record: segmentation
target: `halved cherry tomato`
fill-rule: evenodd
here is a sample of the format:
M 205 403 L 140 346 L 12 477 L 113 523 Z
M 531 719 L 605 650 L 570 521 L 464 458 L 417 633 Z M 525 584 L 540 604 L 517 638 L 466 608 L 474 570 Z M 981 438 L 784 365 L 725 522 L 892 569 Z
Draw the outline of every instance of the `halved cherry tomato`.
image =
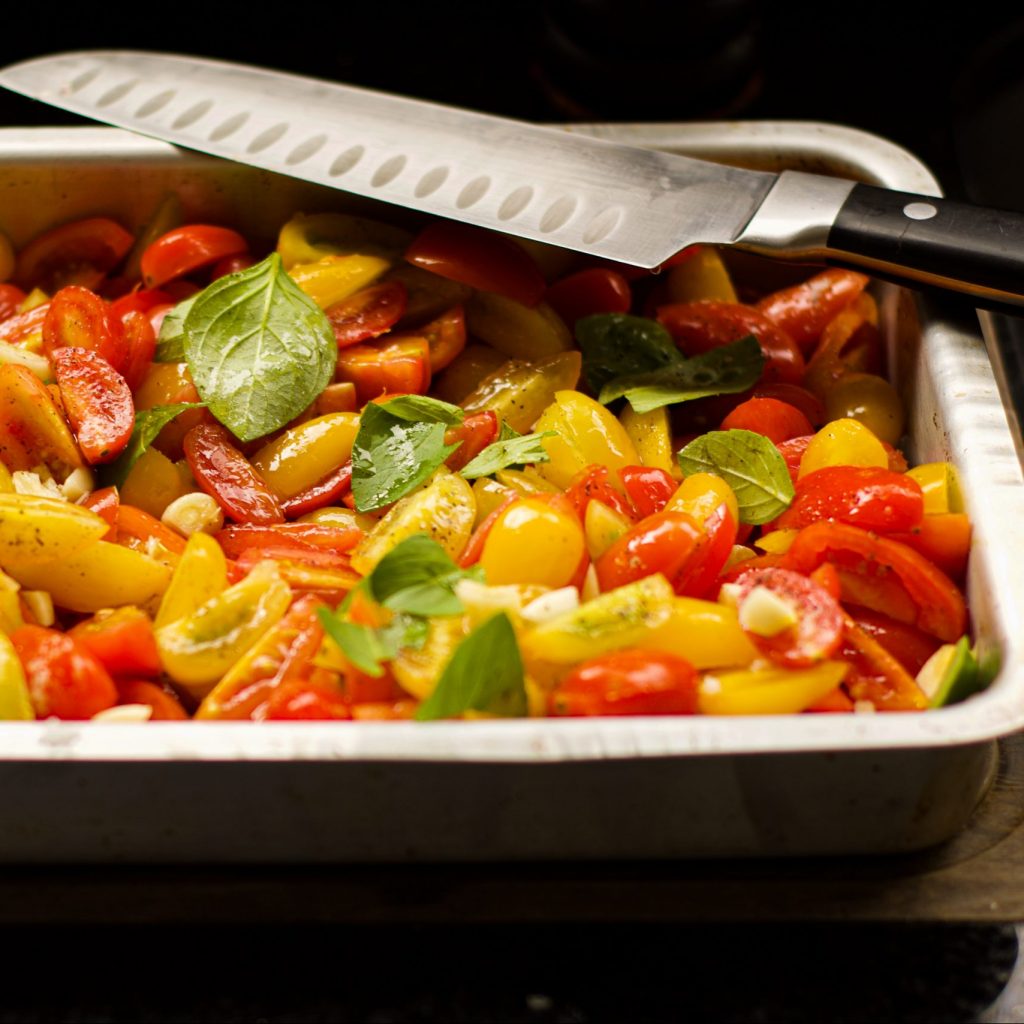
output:
M 159 676 L 162 668 L 154 637 L 152 621 L 142 609 L 131 605 L 101 611 L 72 628 L 69 633 L 80 645 L 96 657 L 111 674 Z
M 890 537 L 916 550 L 954 580 L 962 580 L 966 570 L 971 543 L 972 529 L 968 516 L 961 513 L 938 513 L 925 516 L 905 533 L 894 533 Z
M 345 299 L 327 308 L 324 312 L 334 331 L 339 349 L 375 338 L 391 329 L 403 315 L 407 304 L 407 289 L 401 281 L 391 280 L 364 288 Z
M 27 290 L 38 287 L 50 294 L 69 284 L 79 284 L 89 288 L 97 286 L 109 270 L 113 269 L 127 254 L 133 243 L 134 237 L 112 219 L 99 217 L 85 219 L 61 225 L 37 237 L 20 251 L 14 277 L 15 283 Z
M 495 524 L 508 507 L 521 498 L 519 493 L 509 493 L 480 523 L 473 532 L 464 550 L 459 558 L 458 563 L 461 568 L 467 568 L 479 562 L 485 543 Z
M 535 306 L 540 302 L 546 289 L 544 277 L 529 255 L 511 240 L 474 226 L 448 221 L 439 221 L 427 225 L 411 243 L 405 253 L 406 260 L 414 265 L 449 279 L 483 291 L 494 292 L 529 306 Z
M 449 445 L 459 442 L 459 447 L 447 457 L 446 464 L 452 471 L 457 472 L 462 469 L 485 448 L 497 439 L 499 431 L 499 423 L 497 415 L 491 410 L 485 410 L 467 415 L 459 425 L 448 428 L 445 433 L 444 442 Z
M 172 229 L 152 242 L 142 255 L 141 264 L 143 280 L 147 288 L 153 288 L 229 257 L 248 252 L 248 243 L 238 232 L 220 226 L 200 224 L 192 224 Z
M 22 342 L 43 331 L 44 324 L 50 308 L 50 303 L 46 302 L 26 312 L 7 317 L 0 322 L 0 340 L 10 344 L 15 344 Z
M 544 297 L 546 301 L 562 318 L 571 331 L 577 320 L 588 315 L 600 313 L 628 313 L 632 304 L 632 294 L 628 283 L 623 275 L 607 267 L 594 267 L 568 275 L 549 287 Z
M 124 315 L 123 320 L 126 354 L 121 373 L 132 392 L 139 387 L 147 374 L 155 354 L 157 343 L 156 333 L 150 319 L 141 312 L 133 311 Z
M 364 532 L 357 527 L 344 528 L 318 523 L 295 522 L 261 526 L 247 524 L 228 526 L 218 532 L 215 537 L 228 558 L 238 558 L 249 549 L 261 550 L 269 547 L 292 548 L 297 551 L 320 550 L 341 554 L 349 551 L 365 537 Z
M 683 569 L 672 582 L 677 594 L 682 596 L 702 598 L 710 595 L 737 541 L 738 525 L 728 505 L 723 502 L 703 523 L 704 532 Z
M 42 464 L 62 480 L 73 470 L 84 465 L 82 454 L 61 410 L 47 386 L 26 367 L 13 364 L 0 364 L 0 459 L 8 470 L 30 470 Z
M 685 513 L 668 511 L 655 514 L 641 521 L 611 545 L 597 561 L 595 567 L 600 589 L 605 592 L 655 573 L 661 573 L 672 582 L 690 559 L 704 532 L 694 519 Z
M 15 285 L 8 283 L 0 283 L 0 322 L 14 316 L 18 313 L 20 305 L 26 296 L 25 292 Z
M 150 721 L 175 721 L 186 720 L 190 717 L 170 687 L 146 680 L 123 680 L 117 679 L 116 684 L 120 704 L 139 704 L 148 705 L 151 709 Z
M 805 436 L 813 431 L 813 426 L 803 412 L 786 402 L 770 397 L 753 397 L 734 408 L 722 422 L 720 430 L 741 429 L 761 434 L 777 445 L 796 437 Z
M 119 373 L 128 353 L 121 319 L 112 313 L 110 305 L 93 292 L 81 286 L 68 286 L 58 291 L 49 304 L 43 325 L 43 343 L 46 353 L 51 359 L 58 350 L 67 347 L 92 350 L 101 356 Z
M 111 302 L 110 307 L 111 312 L 119 318 L 123 320 L 126 315 L 132 312 L 148 313 L 156 307 L 177 304 L 171 293 L 162 289 L 153 288 L 149 289 L 138 288 Z
M 422 336 L 395 341 L 385 338 L 379 341 L 356 345 L 339 351 L 337 363 L 337 376 L 340 381 L 349 381 L 355 385 L 359 403 L 363 404 L 384 394 L 425 394 L 429 387 L 431 377 L 429 344 Z
M 597 657 L 578 666 L 551 690 L 548 701 L 548 713 L 554 716 L 683 715 L 696 714 L 698 704 L 697 673 L 693 666 L 683 658 L 669 653 L 637 649 L 625 649 Z
M 806 350 L 817 339 L 825 325 L 864 290 L 869 280 L 867 276 L 853 271 L 838 269 L 828 269 L 795 286 L 775 292 L 758 302 L 757 309 L 785 330 L 801 349 Z
M 112 679 L 99 660 L 69 635 L 34 625 L 25 625 L 13 631 L 10 637 L 24 670 L 32 704 L 38 718 L 54 717 L 62 719 L 85 720 L 117 703 L 118 695 Z
M 967 616 L 963 596 L 951 580 L 923 556 L 906 545 L 871 533 L 856 526 L 832 522 L 819 522 L 802 529 L 783 558 L 787 567 L 806 574 L 825 561 L 831 561 L 839 571 L 844 601 L 864 606 L 904 622 L 908 622 L 948 643 L 957 641 L 966 631 Z
M 319 509 L 338 500 L 351 491 L 352 463 L 350 459 L 316 483 L 291 497 L 281 501 L 281 509 L 286 517 L 297 517 Z
M 773 661 L 791 668 L 808 667 L 830 657 L 838 648 L 842 640 L 843 620 L 842 610 L 836 600 L 826 589 L 800 573 L 776 567 L 749 570 L 739 575 L 737 602 L 742 614 L 743 604 L 755 587 L 765 587 L 792 608 L 797 620 L 795 624 L 773 636 L 763 636 L 748 630 L 750 640 Z
M 696 355 L 752 335 L 758 340 L 767 361 L 762 379 L 797 384 L 801 381 L 805 367 L 803 356 L 795 343 L 782 328 L 752 307 L 713 300 L 701 300 L 696 302 L 658 306 L 657 319 L 665 326 L 681 349 L 688 355 Z
M 830 466 L 810 473 L 798 479 L 792 504 L 777 518 L 776 526 L 781 529 L 799 529 L 822 520 L 835 520 L 883 533 L 909 530 L 920 524 L 923 513 L 923 495 L 917 481 L 907 475 L 876 467 Z
M 124 448 L 130 439 L 134 424 L 134 410 L 131 393 L 124 380 L 103 357 L 88 349 L 76 348 L 62 348 L 53 353 L 52 361 L 63 405 L 85 460 L 94 465 L 112 461 Z
M 353 718 L 351 709 L 340 687 L 331 681 L 309 677 L 300 677 L 287 680 L 273 690 L 266 704 L 264 721 L 305 721 L 345 720 Z
M 115 543 L 117 539 L 117 527 L 120 501 L 117 487 L 106 487 L 95 490 L 80 501 L 81 506 L 95 512 L 109 524 L 110 529 L 100 539 Z
M 849 606 L 848 613 L 856 625 L 876 641 L 898 660 L 911 675 L 916 676 L 925 663 L 941 645 L 940 640 L 910 625 L 869 609 L 853 606 Z
M 572 504 L 581 522 L 585 522 L 586 508 L 591 500 L 597 500 L 629 519 L 635 519 L 636 515 L 632 508 L 619 491 L 608 482 L 609 468 L 605 465 L 593 463 L 575 476 L 565 492 L 565 496 Z
M 928 701 L 913 677 L 885 646 L 865 631 L 848 615 L 844 615 L 842 658 L 854 667 L 843 683 L 854 700 L 870 700 L 879 711 L 918 711 L 928 708 Z
M 678 488 L 678 482 L 666 471 L 657 467 L 639 466 L 627 466 L 619 469 L 618 472 L 633 510 L 633 518 L 640 519 L 661 511 Z
M 147 553 L 153 540 L 171 553 L 181 555 L 187 546 L 185 538 L 142 509 L 132 505 L 122 503 L 118 508 L 117 531 L 118 543 Z
M 227 517 L 237 522 L 263 524 L 281 523 L 284 517 L 277 499 L 241 452 L 232 444 L 231 436 L 226 429 L 218 424 L 202 424 L 191 429 L 184 438 L 184 452 L 190 468 L 199 486 L 216 500 Z

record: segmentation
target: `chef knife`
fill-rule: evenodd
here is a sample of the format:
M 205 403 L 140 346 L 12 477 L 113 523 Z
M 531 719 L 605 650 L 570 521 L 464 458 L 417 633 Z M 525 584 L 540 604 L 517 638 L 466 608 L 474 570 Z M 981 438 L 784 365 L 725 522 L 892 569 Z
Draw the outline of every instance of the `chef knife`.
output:
M 776 174 L 736 168 L 398 96 L 260 68 L 193 57 L 130 51 L 82 51 L 33 59 L 0 69 L 1 86 L 75 113 L 199 151 L 410 208 L 641 267 L 656 268 L 687 244 L 727 244 L 762 255 L 851 266 L 913 285 L 937 286 L 970 294 L 977 304 L 1024 306 L 1024 216 L 797 171 Z

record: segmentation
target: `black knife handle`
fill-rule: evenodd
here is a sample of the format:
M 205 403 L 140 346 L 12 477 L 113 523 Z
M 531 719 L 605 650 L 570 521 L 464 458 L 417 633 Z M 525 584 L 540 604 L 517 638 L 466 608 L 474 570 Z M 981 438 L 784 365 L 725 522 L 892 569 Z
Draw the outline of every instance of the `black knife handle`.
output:
M 828 259 L 855 266 L 886 277 L 965 292 L 986 305 L 1007 303 L 1019 307 L 1024 305 L 1024 215 L 978 207 L 953 201 L 856 184 L 843 204 L 827 237 Z

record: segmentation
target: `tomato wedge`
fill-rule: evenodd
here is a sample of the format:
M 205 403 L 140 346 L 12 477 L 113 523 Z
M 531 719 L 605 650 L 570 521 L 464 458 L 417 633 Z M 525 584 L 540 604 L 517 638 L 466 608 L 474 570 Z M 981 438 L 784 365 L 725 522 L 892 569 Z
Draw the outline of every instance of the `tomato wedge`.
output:
M 775 292 L 758 302 L 757 309 L 787 332 L 800 348 L 806 351 L 817 339 L 824 327 L 862 292 L 868 283 L 868 276 L 853 271 L 838 269 L 828 269 L 795 286 Z
M 111 306 L 89 289 L 78 286 L 68 286 L 58 291 L 49 304 L 42 327 L 44 349 L 51 359 L 58 350 L 66 347 L 88 349 L 100 354 L 118 373 L 123 368 L 127 354 L 127 348 L 122 320 L 112 312 Z
M 391 280 L 362 289 L 351 296 L 327 308 L 324 312 L 334 331 L 339 350 L 377 337 L 391 329 L 403 315 L 406 310 L 408 291 L 401 281 Z
M 238 232 L 220 226 L 203 224 L 192 224 L 173 229 L 158 238 L 148 246 L 142 256 L 141 265 L 143 280 L 147 288 L 154 288 L 227 258 L 248 252 L 248 243 Z
M 854 700 L 870 700 L 879 711 L 919 711 L 928 708 L 928 700 L 914 679 L 896 657 L 889 652 L 886 647 L 858 625 L 849 615 L 844 615 L 842 658 L 852 665 L 852 671 L 845 680 L 845 686 Z
M 543 275 L 529 255 L 513 241 L 475 226 L 445 221 L 428 224 L 411 243 L 405 253 L 406 260 L 416 266 L 454 281 L 482 290 L 499 294 L 528 306 L 536 306 L 544 296 L 546 285 Z
M 278 500 L 244 456 L 232 443 L 230 433 L 220 424 L 200 424 L 189 431 L 184 438 L 184 452 L 190 468 L 199 486 L 216 500 L 227 517 L 237 522 L 263 524 L 280 523 L 284 518 Z
M 108 462 L 116 458 L 129 442 L 134 425 L 134 409 L 131 392 L 124 380 L 103 357 L 88 349 L 66 348 L 55 351 L 52 361 L 64 409 L 75 433 L 81 451 L 86 461 L 93 465 Z
M 351 492 L 352 468 L 351 458 L 318 482 L 290 497 L 281 501 L 281 508 L 286 517 L 297 517 L 319 509 L 336 501 Z
M 133 236 L 116 222 L 108 218 L 99 217 L 85 219 L 61 225 L 38 236 L 19 252 L 13 281 L 27 291 L 37 287 L 50 294 L 69 284 L 79 284 L 89 288 L 98 286 L 108 271 L 112 269 L 127 255 L 134 241 Z

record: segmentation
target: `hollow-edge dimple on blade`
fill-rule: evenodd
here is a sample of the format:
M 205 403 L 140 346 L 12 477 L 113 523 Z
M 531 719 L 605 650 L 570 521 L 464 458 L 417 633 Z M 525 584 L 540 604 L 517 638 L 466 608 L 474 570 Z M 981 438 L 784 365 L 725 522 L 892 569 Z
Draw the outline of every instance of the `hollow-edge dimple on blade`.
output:
M 0 70 L 0 85 L 72 112 L 196 150 L 410 208 L 640 266 L 655 267 L 685 245 L 696 242 L 729 243 L 737 237 L 775 181 L 775 175 L 737 169 L 363 89 L 251 67 L 196 58 L 126 51 L 85 51 L 35 59 Z

